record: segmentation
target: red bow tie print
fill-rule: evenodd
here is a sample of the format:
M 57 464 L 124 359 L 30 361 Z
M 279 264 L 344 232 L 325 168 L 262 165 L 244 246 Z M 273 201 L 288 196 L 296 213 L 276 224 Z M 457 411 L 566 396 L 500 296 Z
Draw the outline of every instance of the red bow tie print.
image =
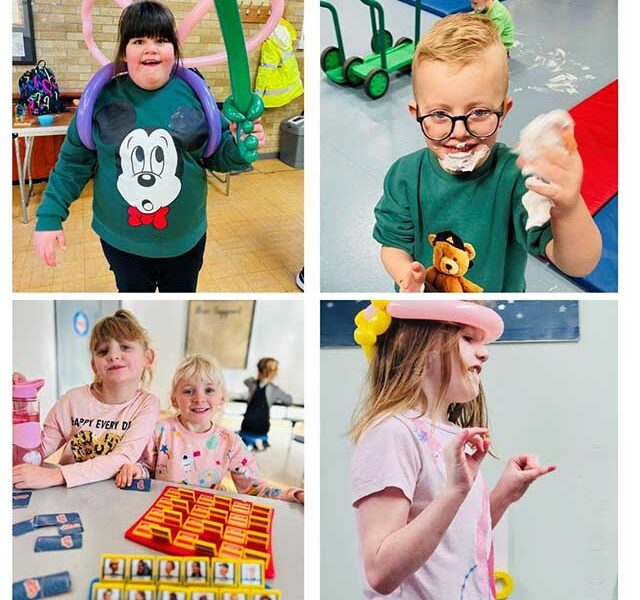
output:
M 128 219 L 128 224 L 134 227 L 151 224 L 157 229 L 163 229 L 167 227 L 167 221 L 166 216 L 169 211 L 169 207 L 162 207 L 157 211 L 149 214 L 140 212 L 137 208 L 130 206 L 128 209 L 129 218 Z

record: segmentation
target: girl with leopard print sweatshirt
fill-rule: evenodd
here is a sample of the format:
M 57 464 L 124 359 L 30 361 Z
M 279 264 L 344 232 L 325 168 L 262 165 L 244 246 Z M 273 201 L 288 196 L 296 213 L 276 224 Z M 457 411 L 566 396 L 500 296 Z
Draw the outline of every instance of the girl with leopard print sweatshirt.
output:
M 154 356 L 147 334 L 133 314 L 120 308 L 114 315 L 100 320 L 93 328 L 90 339 L 91 365 L 94 375 L 94 383 L 69 390 L 59 399 L 46 417 L 42 434 L 42 455 L 48 457 L 64 446 L 59 463 L 54 468 L 28 464 L 16 465 L 13 470 L 13 483 L 16 488 L 44 488 L 59 485 L 71 487 L 112 478 L 123 465 L 139 460 L 159 418 L 159 403 L 156 397 L 144 390 L 151 381 Z

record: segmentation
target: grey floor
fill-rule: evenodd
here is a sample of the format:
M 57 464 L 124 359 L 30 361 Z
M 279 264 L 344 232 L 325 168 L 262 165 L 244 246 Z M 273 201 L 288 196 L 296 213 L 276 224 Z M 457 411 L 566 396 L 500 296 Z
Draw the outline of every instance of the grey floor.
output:
M 380 197 L 384 175 L 394 160 L 421 147 L 423 143 L 421 132 L 406 109 L 411 93 L 409 75 L 392 76 L 389 91 L 381 100 L 370 101 L 362 89 L 335 86 L 321 72 L 321 290 L 325 292 L 384 292 L 392 290 L 392 282 L 379 261 L 379 246 L 372 238 L 373 208 Z M 617 1 L 611 0 L 507 0 L 506 5 L 513 16 L 516 33 L 510 61 L 511 73 L 510 93 L 514 100 L 514 106 L 503 127 L 500 140 L 508 144 L 514 144 L 522 128 L 538 114 L 559 108 L 568 109 L 617 78 Z M 368 8 L 357 0 L 332 0 L 339 12 L 346 56 L 368 54 L 371 35 Z M 529 258 L 526 275 L 528 292 L 572 292 L 581 290 L 570 281 L 538 260 Z M 382 0 L 387 28 L 395 38 L 413 35 L 414 8 L 397 0 Z M 336 44 L 332 22 L 328 11 L 321 9 L 321 49 Z M 422 32 L 426 31 L 438 17 L 422 11 Z
M 304 487 L 304 445 L 294 440 L 292 436 L 291 421 L 275 418 L 272 414 L 269 436 L 269 442 L 271 446 L 267 451 L 258 452 L 254 455 L 262 477 L 277 486 L 284 487 Z M 225 414 L 222 423 L 226 427 L 234 431 L 239 431 L 243 416 L 235 414 Z

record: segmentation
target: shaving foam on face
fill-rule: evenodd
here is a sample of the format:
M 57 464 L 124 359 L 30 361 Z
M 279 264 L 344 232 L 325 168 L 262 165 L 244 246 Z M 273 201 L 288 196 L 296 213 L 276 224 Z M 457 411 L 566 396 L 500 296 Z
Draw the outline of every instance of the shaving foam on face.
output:
M 445 155 L 444 159 L 438 159 L 442 168 L 449 172 L 471 172 L 477 167 L 480 161 L 486 157 L 490 150 L 487 145 L 483 144 L 477 147 L 474 151 L 450 153 Z

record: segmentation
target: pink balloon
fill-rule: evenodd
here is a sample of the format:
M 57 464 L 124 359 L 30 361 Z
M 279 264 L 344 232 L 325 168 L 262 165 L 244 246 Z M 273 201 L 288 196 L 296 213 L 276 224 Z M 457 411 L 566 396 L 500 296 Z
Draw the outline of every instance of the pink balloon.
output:
M 178 28 L 178 38 L 182 43 L 187 37 L 195 26 L 214 5 L 213 0 L 201 0 L 194 9 L 192 9 Z
M 103 66 L 111 62 L 98 48 L 93 38 L 93 27 L 91 13 L 95 0 L 82 0 L 81 11 L 82 28 L 84 41 L 92 56 Z M 251 52 L 267 39 L 276 27 L 284 14 L 285 0 L 271 0 L 271 13 L 267 21 L 260 31 L 246 43 L 247 52 Z M 201 0 L 188 14 L 178 28 L 178 37 L 181 45 L 196 25 L 213 5 L 213 0 Z M 224 51 L 211 55 L 185 59 L 182 65 L 187 68 L 209 66 L 225 62 L 227 57 L 226 52 Z M 123 9 L 132 4 L 134 0 L 113 0 Z
M 93 38 L 93 27 L 91 13 L 95 0 L 82 0 L 81 9 L 81 16 L 83 36 L 86 45 L 93 57 L 103 66 L 107 65 L 111 62 L 99 49 Z M 114 0 L 123 9 L 132 4 L 132 0 Z
M 481 330 L 484 334 L 483 341 L 487 344 L 498 339 L 504 331 L 504 323 L 501 317 L 493 310 L 484 306 L 461 300 L 404 300 L 402 301 L 391 301 L 386 310 L 393 317 L 405 319 L 419 319 L 449 322 L 472 326 Z M 369 319 L 377 309 L 371 305 L 366 309 L 366 315 Z

